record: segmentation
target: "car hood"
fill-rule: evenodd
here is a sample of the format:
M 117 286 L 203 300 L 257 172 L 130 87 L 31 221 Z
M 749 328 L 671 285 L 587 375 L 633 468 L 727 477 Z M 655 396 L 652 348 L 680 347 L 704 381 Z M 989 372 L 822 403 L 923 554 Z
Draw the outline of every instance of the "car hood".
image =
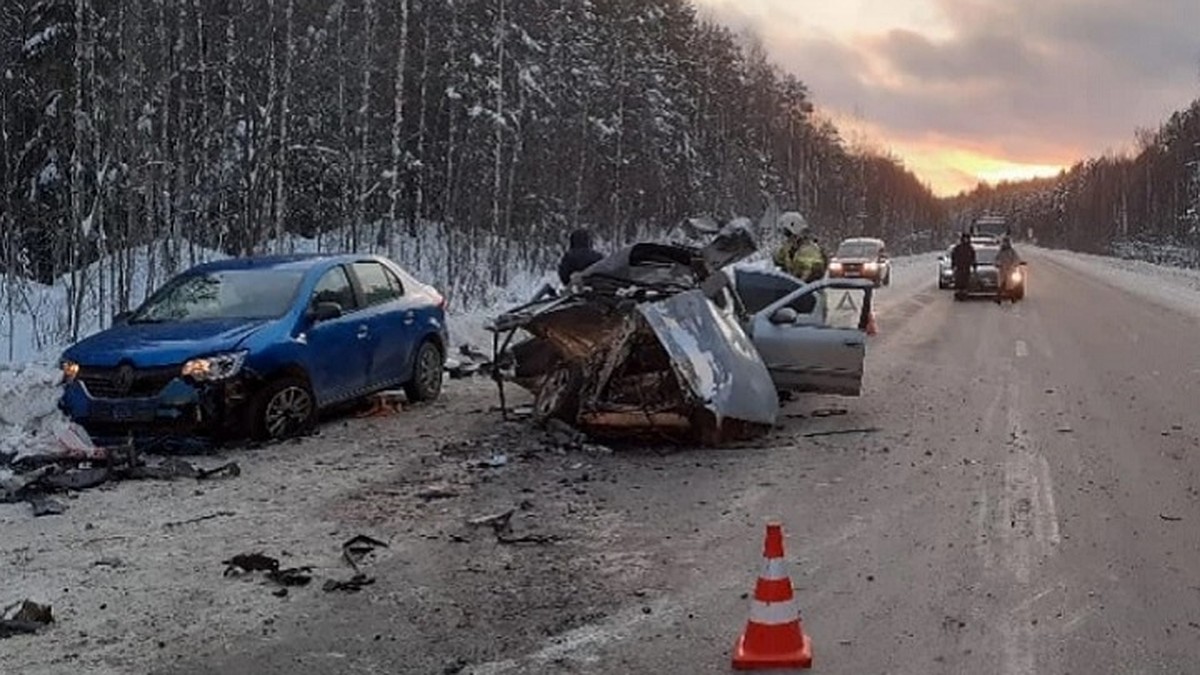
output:
M 87 366 L 112 367 L 125 360 L 131 361 L 135 366 L 147 368 L 180 364 L 194 357 L 234 350 L 247 338 L 271 321 L 234 319 L 179 323 L 121 325 L 105 330 L 78 343 L 65 352 L 64 358 Z

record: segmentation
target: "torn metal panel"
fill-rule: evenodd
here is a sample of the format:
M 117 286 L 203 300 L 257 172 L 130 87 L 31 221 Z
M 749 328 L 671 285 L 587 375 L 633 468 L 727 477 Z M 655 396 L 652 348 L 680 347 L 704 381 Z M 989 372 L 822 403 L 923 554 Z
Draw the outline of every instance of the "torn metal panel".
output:
M 671 365 L 681 381 L 687 385 L 694 400 L 715 415 L 718 428 L 726 418 L 770 426 L 775 423 L 779 408 L 778 396 L 768 371 L 751 342 L 733 316 L 721 312 L 698 290 L 679 294 L 665 301 L 638 305 L 638 311 L 652 329 L 671 358 Z
M 756 244 L 746 227 L 725 227 L 706 248 L 641 242 L 624 248 L 583 271 L 564 298 L 527 304 L 494 321 L 495 377 L 500 387 L 501 407 L 505 408 L 504 380 L 513 381 L 535 393 L 534 413 L 540 419 L 559 418 L 592 433 L 627 437 L 646 433 L 678 439 L 685 437 L 711 443 L 760 432 L 774 424 L 779 404 L 769 373 L 733 313 L 740 305 L 727 277 L 717 270 L 754 252 Z M 513 343 L 518 332 L 529 336 Z

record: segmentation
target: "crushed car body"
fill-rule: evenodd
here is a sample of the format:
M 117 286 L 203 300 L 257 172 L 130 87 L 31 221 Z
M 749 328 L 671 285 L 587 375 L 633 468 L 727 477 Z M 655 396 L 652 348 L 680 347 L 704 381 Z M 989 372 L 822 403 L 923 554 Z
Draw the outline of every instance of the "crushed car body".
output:
M 505 408 L 504 382 L 511 381 L 535 394 L 534 415 L 542 421 L 557 417 L 595 436 L 693 441 L 711 445 L 756 435 L 774 426 L 779 410 L 778 394 L 765 364 L 739 322 L 738 299 L 721 269 L 753 253 L 756 247 L 746 227 L 731 225 L 720 231 L 704 248 L 645 242 L 626 247 L 583 271 L 562 297 L 524 305 L 497 318 L 493 325 L 497 379 Z

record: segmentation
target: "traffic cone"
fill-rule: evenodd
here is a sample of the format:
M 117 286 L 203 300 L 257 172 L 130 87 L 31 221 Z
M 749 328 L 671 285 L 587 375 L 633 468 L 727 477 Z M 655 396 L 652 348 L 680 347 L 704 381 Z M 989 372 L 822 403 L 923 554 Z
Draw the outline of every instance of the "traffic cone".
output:
M 795 604 L 792 584 L 785 568 L 782 526 L 776 523 L 767 524 L 764 556 L 765 568 L 756 585 L 747 626 L 736 645 L 733 658 L 733 667 L 738 670 L 753 670 L 787 668 L 810 668 L 812 664 L 811 642 L 803 632 L 798 610 Z

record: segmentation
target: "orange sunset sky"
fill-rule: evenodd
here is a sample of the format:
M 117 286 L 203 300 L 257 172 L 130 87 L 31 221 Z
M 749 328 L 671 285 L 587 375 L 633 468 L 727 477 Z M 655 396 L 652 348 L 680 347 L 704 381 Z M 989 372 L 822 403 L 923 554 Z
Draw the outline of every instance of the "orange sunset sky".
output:
M 835 120 L 846 137 L 896 154 L 940 195 L 952 195 L 979 182 L 1052 175 L 1080 159 L 1104 153 L 1129 151 L 1137 128 L 1153 128 L 1200 93 L 1200 0 L 739 0 L 696 0 L 702 15 L 759 37 L 777 64 L 807 82 L 819 111 Z

